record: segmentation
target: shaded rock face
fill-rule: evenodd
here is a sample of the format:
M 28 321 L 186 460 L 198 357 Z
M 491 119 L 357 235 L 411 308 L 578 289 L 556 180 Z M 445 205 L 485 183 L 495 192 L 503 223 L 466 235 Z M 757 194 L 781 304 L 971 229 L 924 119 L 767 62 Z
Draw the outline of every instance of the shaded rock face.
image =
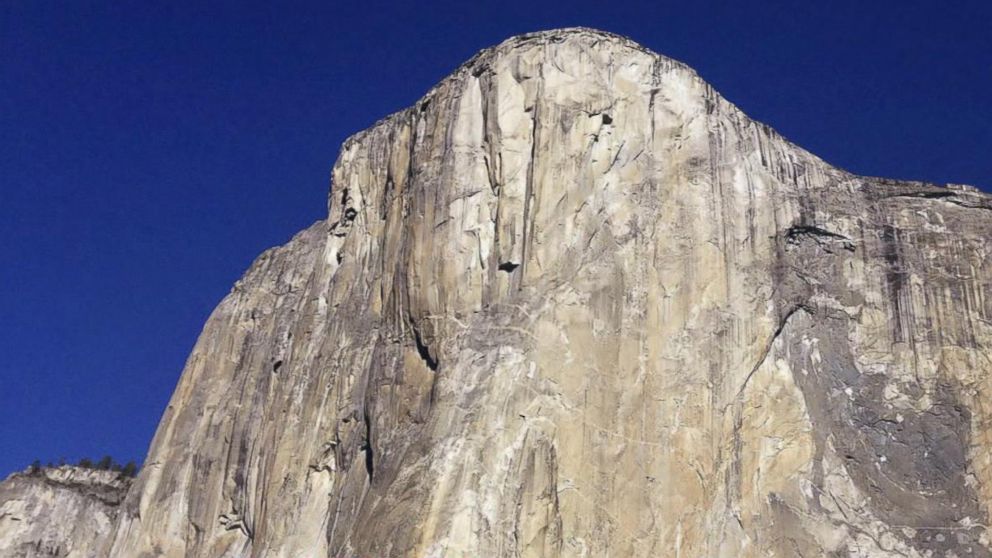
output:
M 119 506 L 132 480 L 116 472 L 63 466 L 13 474 L 0 483 L 0 556 L 7 558 L 90 558 L 105 555 Z
M 992 287 L 992 199 L 971 188 L 865 178 L 832 167 L 742 114 L 688 68 L 614 35 L 579 29 L 520 36 L 479 54 L 416 103 L 346 141 L 334 170 L 328 218 L 260 257 L 210 318 L 191 356 L 115 529 L 111 557 L 601 556 L 989 556 L 988 515 L 992 493 Z

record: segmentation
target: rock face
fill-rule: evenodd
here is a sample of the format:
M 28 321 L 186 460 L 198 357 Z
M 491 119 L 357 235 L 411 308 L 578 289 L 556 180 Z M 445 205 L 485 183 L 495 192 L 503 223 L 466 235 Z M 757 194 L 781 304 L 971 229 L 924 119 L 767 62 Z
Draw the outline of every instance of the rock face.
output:
M 107 547 L 119 506 L 132 480 L 115 472 L 64 466 L 14 473 L 0 484 L 0 556 L 7 558 L 87 558 L 106 555 Z
M 685 66 L 616 36 L 581 28 L 521 36 L 478 54 L 413 106 L 348 139 L 334 168 L 329 218 L 260 257 L 206 323 L 117 524 L 110 557 L 492 557 L 992 556 L 987 530 L 992 472 L 992 198 L 969 188 L 859 177 L 830 166 L 740 112 Z

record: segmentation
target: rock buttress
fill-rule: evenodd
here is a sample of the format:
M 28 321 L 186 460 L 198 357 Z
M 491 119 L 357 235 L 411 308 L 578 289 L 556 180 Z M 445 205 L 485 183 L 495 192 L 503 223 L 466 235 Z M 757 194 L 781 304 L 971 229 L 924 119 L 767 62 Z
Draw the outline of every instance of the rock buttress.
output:
M 11 475 L 0 484 L 0 556 L 7 558 L 89 558 L 106 555 L 119 507 L 132 480 L 116 471 L 98 470 L 69 466 L 30 469 Z
M 187 366 L 117 527 L 112 557 L 475 556 L 988 556 L 987 516 L 991 490 L 992 312 L 992 200 L 972 189 L 865 178 L 832 167 L 742 114 L 688 68 L 619 37 L 580 28 L 522 36 L 480 53 L 416 103 L 347 141 L 334 168 L 329 218 L 261 257 L 210 318 Z

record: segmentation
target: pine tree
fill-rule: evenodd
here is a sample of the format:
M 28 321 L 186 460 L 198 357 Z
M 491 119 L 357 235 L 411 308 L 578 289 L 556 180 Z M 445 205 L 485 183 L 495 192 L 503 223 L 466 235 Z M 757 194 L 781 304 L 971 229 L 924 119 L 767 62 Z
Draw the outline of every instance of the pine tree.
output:
M 100 470 L 110 470 L 113 463 L 112 456 L 106 455 L 96 464 L 96 468 Z
M 123 468 L 121 472 L 123 476 L 131 477 L 135 477 L 137 473 L 138 469 L 137 464 L 133 461 L 129 461 Z

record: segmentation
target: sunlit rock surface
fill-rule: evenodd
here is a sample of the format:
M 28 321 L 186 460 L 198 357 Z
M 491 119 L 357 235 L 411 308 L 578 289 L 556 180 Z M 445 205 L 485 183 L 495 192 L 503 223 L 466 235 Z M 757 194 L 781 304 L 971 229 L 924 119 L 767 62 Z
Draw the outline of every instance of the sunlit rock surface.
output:
M 971 188 L 859 177 L 833 167 L 741 113 L 687 67 L 614 35 L 588 30 L 560 30 L 517 37 L 477 55 L 415 104 L 347 140 L 334 168 L 329 217 L 260 257 L 208 320 L 156 435 L 145 466 L 122 508 L 110 552 L 112 557 L 504 557 L 991 556 L 986 528 L 992 492 L 992 242 L 992 198 Z
M 90 558 L 107 555 L 107 546 L 119 506 L 132 480 L 116 472 L 63 466 L 56 468 L 45 468 L 12 474 L 0 484 L 0 556 L 7 558 Z

